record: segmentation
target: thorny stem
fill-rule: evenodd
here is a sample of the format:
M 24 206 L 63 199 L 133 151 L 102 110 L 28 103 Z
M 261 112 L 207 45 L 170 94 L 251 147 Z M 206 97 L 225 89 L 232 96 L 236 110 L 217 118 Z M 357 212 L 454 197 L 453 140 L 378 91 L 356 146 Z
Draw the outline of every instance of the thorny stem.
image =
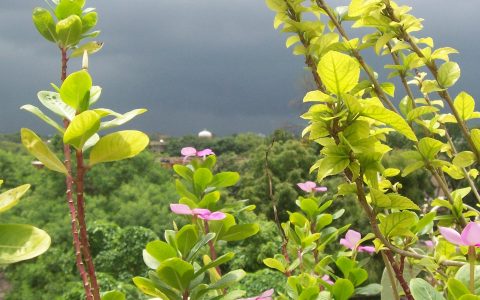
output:
M 458 111 L 455 107 L 452 99 L 448 91 L 444 90 L 445 91 L 439 91 L 438 95 L 447 102 L 461 130 L 471 149 L 475 154 L 478 162 L 480 162 L 480 151 L 476 147 L 470 134 L 466 123 L 462 119 Z M 400 27 L 400 35 L 398 38 L 403 40 L 409 44 L 413 52 L 415 52 L 418 56 L 418 57 L 426 59 L 425 55 L 414 41 L 407 31 L 402 27 Z M 435 62 L 433 61 L 426 61 L 425 63 L 427 67 L 430 71 L 437 82 L 438 82 L 438 68 Z M 393 21 L 398 23 L 399 19 L 394 15 L 394 10 L 389 1 L 385 1 L 386 3 L 386 8 L 387 16 Z
M 78 219 L 80 227 L 81 244 L 82 252 L 87 267 L 92 289 L 92 293 L 95 300 L 100 300 L 100 292 L 95 272 L 95 268 L 93 262 L 91 254 L 86 225 L 85 216 L 84 186 L 84 177 L 86 172 L 86 168 L 84 165 L 84 161 L 83 154 L 82 150 L 76 150 L 77 168 L 76 188 L 77 196 L 77 201 Z
M 382 89 L 372 70 L 370 68 L 365 62 L 359 51 L 355 49 L 351 49 L 351 54 L 355 57 L 366 73 L 372 83 L 374 87 L 375 92 L 385 105 L 391 110 L 399 114 L 398 110 L 396 108 L 393 104 L 388 98 Z M 330 9 L 326 4 L 324 0 L 316 0 L 317 5 L 322 9 L 323 9 L 337 29 L 340 34 L 346 42 L 350 41 L 349 37 L 344 29 Z
M 397 264 L 391 251 L 385 251 L 385 255 L 389 261 L 392 268 L 395 273 L 397 278 L 405 293 L 405 297 L 409 300 L 414 300 L 409 287 L 404 277 Z
M 288 245 L 288 238 L 286 234 L 281 225 L 278 214 L 273 188 L 272 178 L 268 160 L 269 154 L 275 142 L 275 139 L 272 139 L 272 141 L 265 153 L 265 163 L 264 165 L 265 169 L 265 173 L 268 180 L 269 196 L 272 204 L 275 222 L 280 233 L 282 238 L 282 253 L 284 257 L 288 266 L 290 264 L 290 260 L 287 247 Z M 291 272 L 287 269 L 284 274 L 288 277 L 291 276 Z
M 468 257 L 470 268 L 469 284 L 469 288 L 470 292 L 474 294 L 475 292 L 475 273 L 476 253 L 475 246 L 469 246 L 468 251 Z
M 71 152 L 69 144 L 64 144 L 63 148 L 65 159 L 65 166 L 67 170 L 66 183 L 66 193 L 71 219 L 71 227 L 77 267 L 80 274 L 85 291 L 87 300 L 92 300 L 94 299 L 91 291 L 90 284 L 85 268 L 82 256 L 82 247 L 77 226 L 77 214 L 75 204 L 73 200 L 73 184 L 71 160 Z M 62 83 L 66 79 L 67 65 L 68 60 L 66 48 L 61 48 L 62 59 L 61 62 L 61 79 Z M 69 125 L 69 120 L 64 118 L 63 123 L 65 130 Z

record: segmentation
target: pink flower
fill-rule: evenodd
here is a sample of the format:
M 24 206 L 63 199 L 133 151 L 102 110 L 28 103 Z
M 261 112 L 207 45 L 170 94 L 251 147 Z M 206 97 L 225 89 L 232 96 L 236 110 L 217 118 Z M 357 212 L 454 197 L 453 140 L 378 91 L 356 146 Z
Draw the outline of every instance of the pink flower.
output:
M 355 249 L 359 252 L 363 252 L 374 253 L 375 251 L 375 247 L 371 246 L 360 246 L 356 247 L 361 239 L 361 235 L 359 232 L 352 230 L 348 230 L 345 236 L 345 238 L 340 239 L 340 244 L 352 250 L 356 250 Z
M 195 216 L 201 219 L 209 221 L 214 220 L 221 220 L 225 218 L 227 216 L 222 212 L 218 211 L 216 212 L 212 212 L 209 210 L 200 208 L 190 209 L 189 206 L 182 204 L 170 204 L 171 211 L 175 213 L 175 214 L 184 215 L 190 215 Z
M 298 183 L 297 186 L 302 190 L 309 193 L 314 192 L 326 192 L 328 188 L 324 187 L 317 187 L 316 183 L 311 181 L 307 181 L 303 183 Z
M 237 300 L 272 300 L 272 296 L 274 292 L 274 289 L 270 289 L 266 291 L 265 291 L 261 294 L 257 296 L 248 298 L 243 298 Z
M 426 240 L 428 241 L 424 241 L 425 246 L 429 248 L 434 248 L 435 246 L 435 245 L 434 241 L 430 240 Z
M 321 279 L 330 285 L 333 285 L 334 283 L 329 276 L 330 275 L 325 274 L 322 278 L 321 276 Z
M 204 158 L 209 155 L 214 155 L 214 152 L 210 149 L 205 149 L 198 151 L 195 148 L 191 147 L 185 147 L 181 149 L 181 154 L 184 156 L 184 160 L 185 162 L 188 158 L 193 156 L 202 157 Z
M 453 244 L 461 246 L 473 246 L 480 247 L 480 224 L 476 222 L 469 222 L 463 230 L 461 234 L 453 229 L 444 227 L 439 227 L 439 231 L 446 240 Z

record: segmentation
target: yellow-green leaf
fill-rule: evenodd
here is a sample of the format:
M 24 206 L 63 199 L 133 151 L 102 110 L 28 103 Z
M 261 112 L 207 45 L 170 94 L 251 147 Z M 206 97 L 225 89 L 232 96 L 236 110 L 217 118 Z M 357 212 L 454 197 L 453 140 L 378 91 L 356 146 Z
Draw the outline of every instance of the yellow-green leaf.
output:
M 22 143 L 30 153 L 34 156 L 40 161 L 48 168 L 54 171 L 62 173 L 67 174 L 67 171 L 64 165 L 58 158 L 38 136 L 31 130 L 26 128 L 21 128 L 21 135 Z
M 440 67 L 438 71 L 438 82 L 441 87 L 446 88 L 453 86 L 458 80 L 460 78 L 461 72 L 460 68 L 458 64 L 454 62 L 447 62 L 440 66 Z
M 329 99 L 330 97 L 330 96 L 318 90 L 313 90 L 315 91 L 311 91 L 306 94 L 303 100 L 303 102 L 323 102 Z
M 133 130 L 127 130 L 125 131 L 121 131 L 106 135 L 99 140 L 92 149 L 90 155 L 90 165 L 94 165 L 98 163 L 105 162 L 115 161 L 133 157 L 145 149 L 149 142 L 148 136 L 142 132 Z
M 357 62 L 351 56 L 334 51 L 330 51 L 322 57 L 317 67 L 317 71 L 328 91 L 337 95 L 351 91 L 357 84 L 359 80 L 360 68 Z
M 375 105 L 364 105 L 361 114 L 365 116 L 373 119 L 383 123 L 395 129 L 409 139 L 413 141 L 417 141 L 416 135 L 408 124 L 401 116 L 396 113 L 381 106 Z
M 476 159 L 475 155 L 473 152 L 469 151 L 465 151 L 458 153 L 452 161 L 454 165 L 460 168 L 463 168 L 468 167 L 474 163 Z
M 0 194 L 0 213 L 8 210 L 17 204 L 22 196 L 23 196 L 30 187 L 29 183 L 21 186 L 11 189 Z
M 81 110 L 85 110 L 88 106 L 90 98 L 90 90 L 92 86 L 92 80 L 90 76 L 87 71 L 83 70 L 72 73 L 68 76 L 63 83 L 60 89 L 60 97 L 64 102 L 78 111 Z
M 475 102 L 472 96 L 465 92 L 460 92 L 454 101 L 454 106 L 458 113 L 459 113 L 460 117 L 463 120 L 469 120 L 474 112 L 475 106 Z
M 87 110 L 75 116 L 67 128 L 64 135 L 63 139 L 64 143 L 69 144 L 73 146 L 79 150 L 83 147 L 87 140 L 95 134 L 99 130 L 100 124 L 100 117 L 95 111 Z
M 54 19 L 49 11 L 45 9 L 40 7 L 36 7 L 33 11 L 32 18 L 34 24 L 39 33 L 47 40 L 52 42 L 56 42 L 56 31 Z
M 33 258 L 42 254 L 49 248 L 51 241 L 50 236 L 44 231 L 30 225 L 16 224 L 0 224 L 0 265 L 5 265 Z
M 82 30 L 82 23 L 80 17 L 76 15 L 70 15 L 70 16 L 60 21 L 56 25 L 56 29 L 57 39 L 61 47 L 71 47 L 75 45 L 79 42 L 81 36 Z

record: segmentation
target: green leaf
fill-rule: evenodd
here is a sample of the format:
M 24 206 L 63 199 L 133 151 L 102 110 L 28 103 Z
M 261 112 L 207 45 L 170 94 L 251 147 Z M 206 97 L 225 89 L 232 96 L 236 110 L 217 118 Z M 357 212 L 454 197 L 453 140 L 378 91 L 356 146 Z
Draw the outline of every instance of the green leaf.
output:
M 335 300 L 348 300 L 354 293 L 354 287 L 352 283 L 348 280 L 339 277 L 332 287 L 331 291 L 333 295 Z
M 296 33 L 295 35 L 289 36 L 286 41 L 286 48 L 290 48 L 293 45 L 298 42 L 300 42 L 300 39 L 298 35 Z
M 197 255 L 200 249 L 207 245 L 207 244 L 215 238 L 216 234 L 211 232 L 202 237 L 202 239 L 195 244 L 190 251 L 187 257 L 187 261 L 190 261 L 194 259 Z
M 70 57 L 82 57 L 85 51 L 87 51 L 88 55 L 90 55 L 95 53 L 102 49 L 104 43 L 95 41 L 90 41 L 75 49 L 70 55 Z
M 73 146 L 78 150 L 82 149 L 87 140 L 95 134 L 98 130 L 100 126 L 100 117 L 95 111 L 87 110 L 75 116 L 67 128 L 63 137 L 64 143 L 69 144 Z
M 356 295 L 373 296 L 380 294 L 382 290 L 382 286 L 380 284 L 376 283 L 373 283 L 356 289 L 355 292 Z
M 283 263 L 276 259 L 272 258 L 267 258 L 263 260 L 263 263 L 270 268 L 275 269 L 283 273 L 285 273 L 285 267 L 283 264 Z
M 103 294 L 101 298 L 101 300 L 126 300 L 126 295 L 121 292 L 117 291 L 113 290 L 115 291 L 109 291 Z
M 100 163 L 120 160 L 133 157 L 145 149 L 149 142 L 149 139 L 147 135 L 139 131 L 131 130 L 126 130 L 106 135 L 99 140 L 92 149 L 90 155 L 90 160 L 89 162 L 90 166 Z
M 452 161 L 454 165 L 460 168 L 464 168 L 468 167 L 473 164 L 476 160 L 476 157 L 474 153 L 470 151 L 465 151 L 458 153 Z
M 20 186 L 6 191 L 1 194 L 0 195 L 0 213 L 4 212 L 8 210 L 17 204 L 22 196 L 26 193 L 30 187 L 29 183 L 24 185 Z
M 415 134 L 411 128 L 405 120 L 399 115 L 392 111 L 385 108 L 381 106 L 375 105 L 364 105 L 361 114 L 365 116 L 373 119 L 383 123 L 395 129 L 409 139 L 413 141 L 417 141 Z
M 357 84 L 359 80 L 360 68 L 357 62 L 349 56 L 335 51 L 330 51 L 322 57 L 318 65 L 317 71 L 328 91 L 337 95 L 351 91 Z
M 183 257 L 186 257 L 197 242 L 198 238 L 198 232 L 195 226 L 190 224 L 184 226 L 180 229 L 176 235 L 176 244 L 178 249 L 182 254 Z
M 209 184 L 209 186 L 211 186 L 219 188 L 223 188 L 232 186 L 236 184 L 240 178 L 240 175 L 236 172 L 222 172 L 215 175 L 214 175 L 212 180 Z
M 461 119 L 465 121 L 471 118 L 474 112 L 475 106 L 475 101 L 472 96 L 465 92 L 462 92 L 458 94 L 458 95 L 454 100 L 454 107 L 457 111 L 458 112 Z
M 60 21 L 56 24 L 56 28 L 57 40 L 61 47 L 69 48 L 75 45 L 79 42 L 81 35 L 82 29 L 82 25 L 80 17 L 76 15 L 72 15 Z
M 429 283 L 424 280 L 420 278 L 415 278 L 410 280 L 410 284 L 409 284 L 412 294 L 415 299 L 422 300 L 445 300 L 445 299 L 442 294 L 432 287 Z
M 219 257 L 213 261 L 211 261 L 204 266 L 200 268 L 200 269 L 196 271 L 194 277 L 197 277 L 209 269 L 214 268 L 231 260 L 235 255 L 235 253 L 231 252 L 229 252 Z
M 408 211 L 403 211 L 399 212 L 392 213 L 386 216 L 381 216 L 380 221 L 380 229 L 386 237 L 401 236 L 410 235 L 410 228 L 416 225 L 418 218 L 416 214 L 412 212 Z
M 185 291 L 188 287 L 190 283 L 193 278 L 194 273 L 194 269 L 192 265 L 186 262 L 179 258 L 171 258 L 162 262 L 156 273 L 161 280 L 172 287 L 181 291 Z
M 430 160 L 434 160 L 444 145 L 442 142 L 435 139 L 426 137 L 421 139 L 418 144 L 418 149 L 420 153 L 425 159 Z
M 458 280 L 454 278 L 449 278 L 447 283 L 448 289 L 448 294 L 452 296 L 454 298 L 452 299 L 457 299 L 464 295 L 469 294 L 471 294 L 469 290 L 463 283 Z
M 306 94 L 303 100 L 303 102 L 323 102 L 329 99 L 330 97 L 330 96 L 318 90 L 313 90 L 315 91 L 311 91 Z
M 63 102 L 60 97 L 59 93 L 47 91 L 40 91 L 37 95 L 40 102 L 47 108 L 54 113 L 58 115 L 63 118 L 65 118 L 69 120 L 73 119 L 76 113 L 75 109 Z
M 221 277 L 221 279 L 214 283 L 209 286 L 209 289 L 222 289 L 227 288 L 238 282 L 246 276 L 246 275 L 245 271 L 241 270 L 235 270 L 228 273 Z
M 460 68 L 458 64 L 454 62 L 445 62 L 438 70 L 438 82 L 441 87 L 446 88 L 453 86 L 458 80 L 460 78 L 461 72 Z
M 49 248 L 51 241 L 50 236 L 44 231 L 30 225 L 18 224 L 0 224 L 0 265 L 5 265 L 33 258 L 42 254 Z
M 259 225 L 257 224 L 242 224 L 238 225 L 235 225 L 229 228 L 225 234 L 218 238 L 225 241 L 237 241 L 245 239 L 258 233 L 259 229 Z
M 62 173 L 67 174 L 67 171 L 64 165 L 58 158 L 38 136 L 31 130 L 26 128 L 21 128 L 21 135 L 22 143 L 28 151 L 47 167 L 49 169 Z
M 63 134 L 64 130 L 59 124 L 49 117 L 42 112 L 38 107 L 31 105 L 27 104 L 29 105 L 24 105 L 20 108 L 22 109 L 30 112 L 38 117 L 46 123 L 58 130 L 59 132 Z
M 480 129 L 472 129 L 470 133 L 471 135 L 472 140 L 477 151 L 480 151 Z
M 173 167 L 174 171 L 180 176 L 186 180 L 191 181 L 193 180 L 193 171 L 189 168 L 183 165 L 177 164 L 176 163 Z
M 437 112 L 439 109 L 435 107 L 431 106 L 423 106 L 415 108 L 408 112 L 407 116 L 407 120 L 410 121 L 412 121 L 426 114 Z
M 466 286 L 469 286 L 470 278 L 470 267 L 468 264 L 464 264 L 456 273 L 454 278 L 461 282 Z M 476 265 L 475 267 L 474 278 L 474 294 L 479 295 L 480 293 L 480 265 Z
M 49 11 L 45 9 L 40 7 L 36 7 L 33 11 L 32 18 L 34 24 L 39 33 L 47 40 L 52 42 L 56 42 L 57 37 L 54 19 Z
M 76 1 L 68 0 L 61 0 L 59 4 L 57 6 L 55 10 L 55 14 L 58 19 L 61 20 L 67 18 L 72 15 L 80 16 L 82 13 L 82 8 L 81 4 Z
M 120 115 L 114 119 L 110 121 L 104 122 L 101 123 L 100 128 L 102 130 L 112 128 L 123 125 L 124 124 L 131 120 L 135 117 L 146 112 L 148 110 L 144 109 L 136 109 Z
M 146 252 L 156 259 L 157 261 L 162 262 L 167 259 L 175 257 L 177 257 L 177 251 L 171 246 L 165 242 L 158 240 L 147 243 L 146 248 L 145 247 Z
M 87 13 L 81 17 L 82 25 L 82 33 L 86 33 L 94 27 L 96 26 L 98 18 L 97 12 L 93 11 Z
M 82 111 L 88 108 L 90 96 L 90 90 L 92 86 L 92 80 L 90 76 L 87 71 L 83 70 L 72 73 L 68 76 L 63 83 L 60 89 L 60 94 L 61 100 L 73 108 L 77 111 Z
M 168 298 L 164 292 L 160 290 L 154 282 L 155 281 L 142 277 L 135 277 L 132 279 L 136 287 L 142 292 L 147 295 L 151 296 L 158 297 L 161 299 L 176 299 L 180 300 L 182 298 L 178 296 L 176 297 L 174 296 L 176 295 L 173 291 L 169 291 L 172 297 Z
M 205 168 L 200 168 L 196 170 L 195 171 L 193 177 L 194 186 L 197 193 L 203 193 L 207 186 L 209 186 L 209 185 L 213 178 L 212 172 L 209 169 Z

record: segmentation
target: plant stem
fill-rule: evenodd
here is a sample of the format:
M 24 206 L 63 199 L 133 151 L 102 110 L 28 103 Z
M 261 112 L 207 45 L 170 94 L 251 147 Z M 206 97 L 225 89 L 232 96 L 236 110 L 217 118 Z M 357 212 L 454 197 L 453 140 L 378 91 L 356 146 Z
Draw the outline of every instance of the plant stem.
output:
M 381 253 L 385 266 L 388 275 L 392 286 L 392 292 L 395 298 L 395 300 L 400 300 L 400 298 L 398 294 L 398 290 L 396 282 L 397 281 L 392 269 L 390 262 L 389 263 L 388 259 L 383 251 Z
M 208 243 L 210 252 L 210 254 L 212 261 L 216 260 L 217 258 L 217 254 L 215 249 L 214 244 L 212 240 L 211 239 Z M 208 222 L 207 220 L 204 220 L 205 234 L 207 234 L 209 233 L 209 229 Z M 221 277 L 222 275 L 221 270 L 219 266 L 218 267 L 217 265 L 216 270 Z
M 92 292 L 94 300 L 100 300 L 100 292 L 95 272 L 95 268 L 93 262 L 91 254 L 86 225 L 85 216 L 84 186 L 84 178 L 86 171 L 84 164 L 83 154 L 82 150 L 76 150 L 77 168 L 76 188 L 77 196 L 77 201 L 78 217 L 80 228 L 80 232 L 82 248 L 82 253 L 84 257 L 85 263 L 86 263 L 91 284 Z
M 468 257 L 470 268 L 469 288 L 471 293 L 474 294 L 475 294 L 475 272 L 476 264 L 475 266 L 476 260 L 476 253 L 475 246 L 469 246 L 468 251 Z
M 77 226 L 78 219 L 75 204 L 73 200 L 73 184 L 71 160 L 71 150 L 69 144 L 64 144 L 63 149 L 65 160 L 65 166 L 67 170 L 66 183 L 66 194 L 71 220 L 71 228 L 76 260 L 76 265 L 83 283 L 87 300 L 93 300 L 93 296 L 91 292 L 89 279 L 84 264 L 82 254 L 82 247 Z M 68 60 L 67 53 L 67 49 L 63 48 L 60 48 L 61 52 L 61 81 L 63 82 L 67 76 L 67 66 Z M 64 119 L 63 123 L 65 130 L 69 125 L 69 119 Z
M 404 277 L 393 256 L 392 252 L 387 250 L 386 252 L 385 250 L 385 254 L 401 286 L 405 293 L 405 297 L 409 300 L 414 300 L 409 287 Z

